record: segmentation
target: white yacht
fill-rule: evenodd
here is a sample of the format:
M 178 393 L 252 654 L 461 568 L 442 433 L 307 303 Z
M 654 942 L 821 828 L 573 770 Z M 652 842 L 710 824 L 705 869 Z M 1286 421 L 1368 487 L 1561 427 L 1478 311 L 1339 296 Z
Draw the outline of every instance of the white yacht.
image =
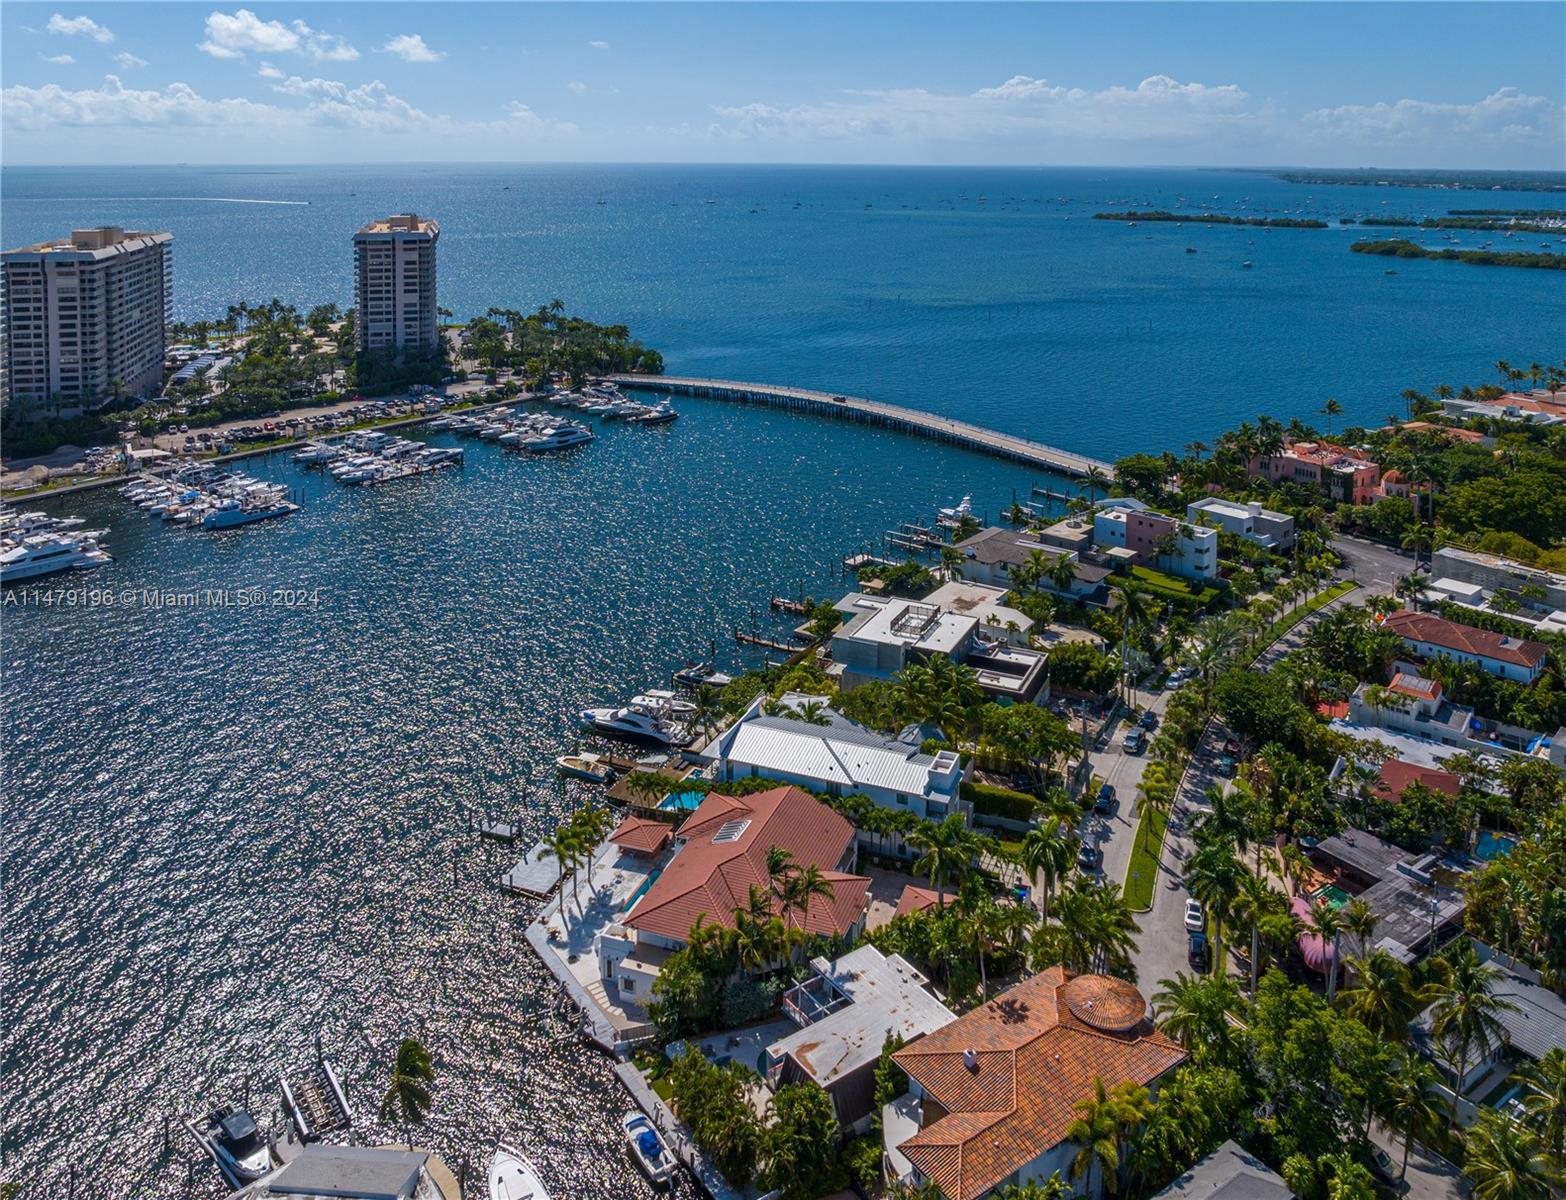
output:
M 655 742 L 662 745 L 677 746 L 688 744 L 692 738 L 686 730 L 668 721 L 655 710 L 637 706 L 634 702 L 630 705 L 583 710 L 579 717 L 583 725 L 603 733 Z
M 579 425 L 568 424 L 552 428 L 522 442 L 522 448 L 534 453 L 567 448 L 591 442 L 595 436 L 591 430 Z
M 646 692 L 636 695 L 630 702 L 632 706 L 655 712 L 662 716 L 671 717 L 678 721 L 686 721 L 696 714 L 696 705 L 680 697 L 674 691 L 666 689 L 650 689 Z
M 511 1147 L 500 1145 L 491 1160 L 488 1174 L 489 1200 L 551 1200 L 539 1179 L 536 1169 L 527 1157 Z
M 247 506 L 235 499 L 228 499 L 220 502 L 200 519 L 202 527 L 209 530 L 219 530 L 288 515 L 298 510 L 298 505 L 283 499 L 274 503 Z
M 0 582 L 13 582 L 42 576 L 70 569 L 86 569 L 105 565 L 113 559 L 89 538 L 68 534 L 33 535 L 7 543 L 0 552 Z
M 292 458 L 294 462 L 304 465 L 317 465 L 329 463 L 341 456 L 342 452 L 339 448 L 325 443 L 311 442 L 293 454 Z

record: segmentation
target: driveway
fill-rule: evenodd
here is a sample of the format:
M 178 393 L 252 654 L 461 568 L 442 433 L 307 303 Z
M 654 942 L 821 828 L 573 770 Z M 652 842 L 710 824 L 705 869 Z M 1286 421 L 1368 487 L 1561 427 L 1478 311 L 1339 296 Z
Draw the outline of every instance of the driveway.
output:
M 1391 595 L 1398 579 L 1414 571 L 1415 564 L 1413 556 L 1395 549 L 1354 537 L 1339 536 L 1332 539 L 1330 548 L 1343 559 L 1345 576 L 1356 580 L 1366 592 Z

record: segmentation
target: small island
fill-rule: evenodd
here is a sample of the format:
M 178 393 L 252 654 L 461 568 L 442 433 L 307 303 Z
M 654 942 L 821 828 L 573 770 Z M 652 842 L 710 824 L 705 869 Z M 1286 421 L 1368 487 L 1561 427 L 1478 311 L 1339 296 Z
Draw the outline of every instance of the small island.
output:
M 1264 217 L 1251 217 L 1201 212 L 1185 214 L 1173 213 L 1162 210 L 1151 211 L 1101 212 L 1093 214 L 1094 220 L 1111 220 L 1131 222 L 1160 222 L 1218 224 L 1290 228 L 1304 228 L 1315 229 L 1328 228 L 1327 221 L 1311 218 Z
M 1566 172 L 1427 170 L 1406 169 L 1350 168 L 1277 171 L 1271 173 L 1273 177 L 1285 182 L 1312 186 L 1327 185 L 1371 186 L 1448 189 L 1553 192 L 1566 191 Z
M 1435 249 L 1423 247 L 1405 239 L 1388 239 L 1384 240 L 1354 242 L 1350 248 L 1353 252 L 1408 259 L 1423 258 L 1463 261 L 1471 264 L 1566 270 L 1566 255 L 1546 253 L 1479 250 Z

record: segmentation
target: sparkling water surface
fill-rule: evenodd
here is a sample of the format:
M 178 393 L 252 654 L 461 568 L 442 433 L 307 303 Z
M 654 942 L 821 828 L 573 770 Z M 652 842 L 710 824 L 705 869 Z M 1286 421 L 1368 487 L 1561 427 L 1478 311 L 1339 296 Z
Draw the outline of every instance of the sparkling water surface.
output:
M 585 450 L 534 460 L 470 440 L 464 469 L 358 490 L 274 456 L 246 468 L 297 488 L 304 510 L 287 519 L 214 535 L 175 530 L 103 490 L 55 505 L 105 529 L 114 565 L 66 583 L 128 598 L 109 606 L 0 608 L 5 888 L 2 1179 L 24 1182 L 26 1195 L 65 1196 L 74 1163 L 79 1197 L 219 1196 L 210 1165 L 188 1186 L 187 1147 L 163 1156 L 163 1116 L 209 1095 L 273 1101 L 278 1070 L 307 1061 L 317 1032 L 344 1075 L 366 1140 L 395 1136 L 373 1120 L 396 1039 L 417 1033 L 437 1059 L 436 1105 L 423 1139 L 471 1175 L 499 1139 L 529 1146 L 558 1198 L 646 1195 L 614 1127 L 629 1101 L 555 1008 L 557 989 L 520 937 L 537 906 L 499 893 L 496 879 L 517 851 L 482 843 L 464 827 L 469 812 L 517 819 L 531 838 L 588 795 L 555 779 L 553 757 L 581 744 L 573 713 L 653 685 L 691 656 L 741 667 L 734 626 L 780 631 L 768 595 L 834 592 L 839 558 L 967 493 L 993 517 L 1038 478 L 1020 468 L 886 432 L 766 410 L 680 399 L 681 421 L 653 431 L 611 425 Z M 441 220 L 441 302 L 459 314 L 565 299 L 571 311 L 628 324 L 679 371 L 813 385 L 927 407 L 1102 457 L 1185 444 L 1260 411 L 1304 416 L 1335 394 L 1354 419 L 1380 421 L 1406 386 L 1485 379 L 1495 357 L 1521 364 L 1557 353 L 1563 290 L 1552 272 L 1387 262 L 1347 253 L 1344 233 L 1092 223 L 1095 208 L 1218 198 L 1218 210 L 1431 213 L 1452 206 L 1548 207 L 1549 197 L 1290 186 L 1255 175 L 1192 172 L 447 167 L 3 171 L 7 246 L 95 223 L 174 229 L 179 316 L 217 315 L 233 300 L 349 301 L 348 236 L 365 218 L 411 207 Z M 236 606 L 246 589 L 314 594 L 302 607 Z

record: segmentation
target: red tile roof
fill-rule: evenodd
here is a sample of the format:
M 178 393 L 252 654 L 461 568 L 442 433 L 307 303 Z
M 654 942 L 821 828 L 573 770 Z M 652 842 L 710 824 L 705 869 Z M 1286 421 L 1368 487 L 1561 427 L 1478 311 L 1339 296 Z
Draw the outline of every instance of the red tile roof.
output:
M 639 930 L 683 941 L 699 914 L 710 924 L 732 927 L 734 910 L 747 908 L 751 886 L 770 892 L 766 856 L 773 846 L 788 851 L 795 867 L 818 867 L 832 891 L 832 899 L 815 898 L 809 906 L 805 928 L 810 933 L 845 934 L 859 920 L 868 903 L 869 880 L 837 869 L 848 858 L 856 833 L 847 820 L 797 787 L 781 787 L 740 798 L 710 793 L 677 833 L 684 846 L 679 849 L 624 922 Z M 774 912 L 782 910 L 774 897 Z
M 1538 666 L 1548 653 L 1548 648 L 1539 642 L 1511 637 L 1451 621 L 1429 613 L 1417 613 L 1404 610 L 1387 616 L 1383 624 L 1406 640 L 1425 643 L 1463 653 L 1530 668 Z
M 937 891 L 909 883 L 904 889 L 899 898 L 894 914 L 894 918 L 937 906 Z M 950 903 L 956 896 L 953 892 L 947 889 L 944 893 L 945 902 Z
M 1387 690 L 1419 700 L 1438 701 L 1441 695 L 1442 689 L 1439 682 L 1404 672 L 1396 672 Z
M 664 822 L 632 815 L 625 818 L 610 835 L 609 841 L 625 849 L 645 854 L 654 854 L 673 838 L 673 828 Z
M 1413 782 L 1451 796 L 1456 796 L 1460 787 L 1460 777 L 1450 772 L 1421 766 L 1401 760 L 1392 759 L 1381 763 L 1374 791 L 1385 800 L 1395 800 Z
M 1012 988 L 995 999 L 896 1053 L 895 1060 L 946 1113 L 897 1147 L 922 1174 L 935 1181 L 949 1200 L 973 1200 L 1062 1141 L 1076 1116 L 1074 1105 L 1091 1094 L 1096 1076 L 1111 1088 L 1129 1080 L 1146 1086 L 1186 1059 L 1184 1050 L 1155 1030 L 1145 1016 L 1146 1004 L 1133 984 L 1097 974 L 1070 978 L 1057 966 Z M 970 1068 L 964 1056 L 972 1050 L 976 1064 Z

